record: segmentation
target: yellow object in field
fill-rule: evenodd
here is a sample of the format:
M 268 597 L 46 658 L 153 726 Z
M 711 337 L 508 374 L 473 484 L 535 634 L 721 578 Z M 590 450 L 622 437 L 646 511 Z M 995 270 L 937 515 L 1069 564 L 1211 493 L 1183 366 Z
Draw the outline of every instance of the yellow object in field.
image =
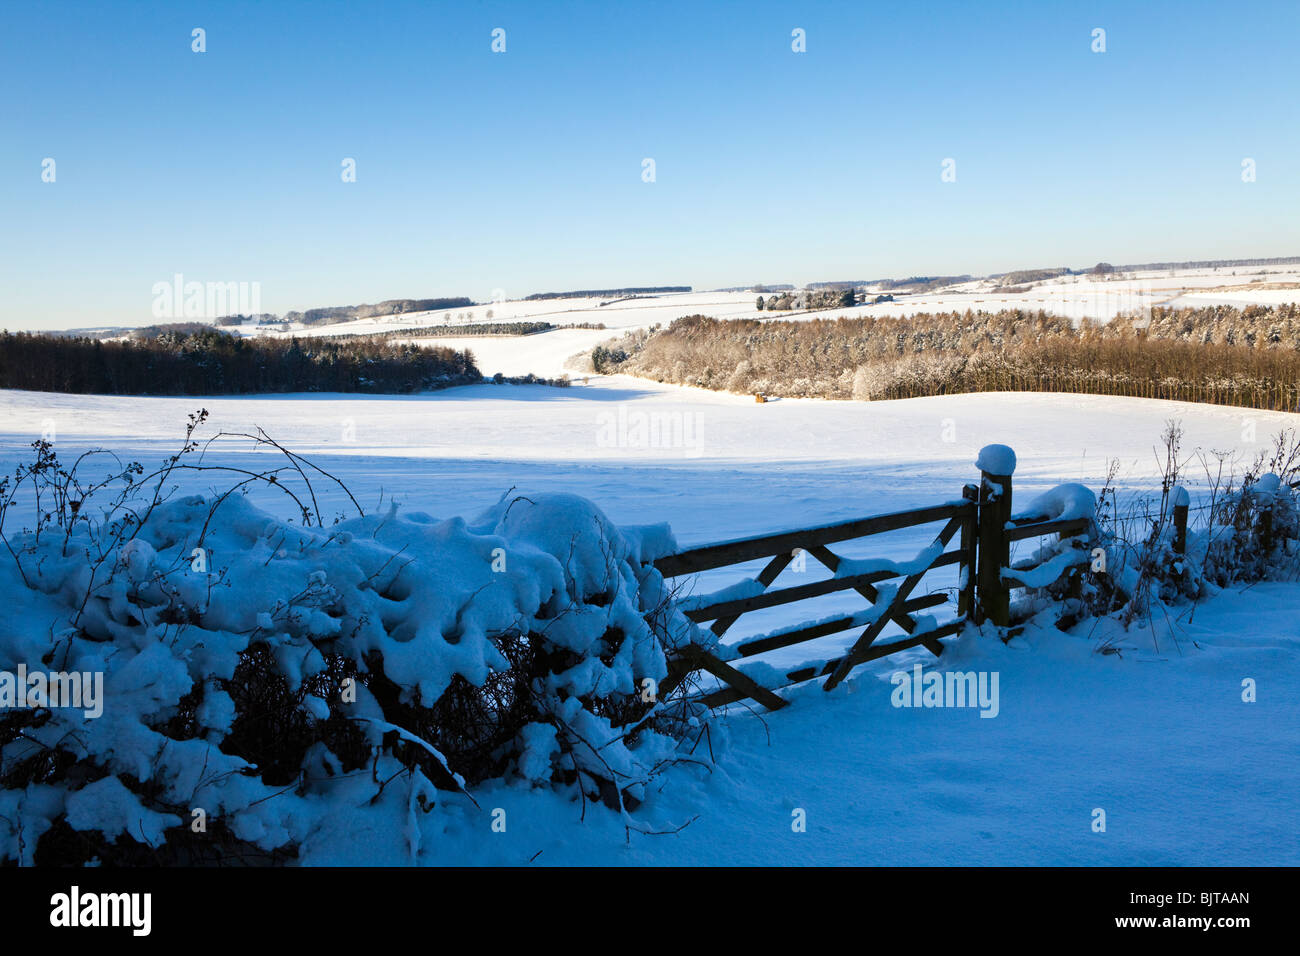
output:
M 756 403 L 765 403 L 766 399 L 764 395 L 760 394 L 756 394 L 755 399 Z

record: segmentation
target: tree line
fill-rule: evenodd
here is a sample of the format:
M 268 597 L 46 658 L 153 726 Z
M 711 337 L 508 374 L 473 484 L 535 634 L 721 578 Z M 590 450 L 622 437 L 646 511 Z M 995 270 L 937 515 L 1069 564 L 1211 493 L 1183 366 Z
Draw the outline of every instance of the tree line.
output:
M 685 317 L 648 336 L 627 338 L 601 347 L 604 369 L 700 387 L 779 396 L 872 400 L 982 391 L 1057 391 L 1169 399 L 1293 411 L 1300 410 L 1300 305 L 1153 309 L 1148 315 L 1075 323 L 1061 316 L 1018 310 L 786 321 L 720 320 L 700 315 Z
M 27 333 L 0 332 L 0 388 L 87 394 L 145 395 L 198 395 L 309 392 L 407 393 L 481 381 L 482 377 L 469 350 L 403 344 L 382 339 L 353 339 L 338 341 L 323 337 L 280 339 L 238 337 L 211 327 L 191 332 L 170 330 L 154 337 L 105 341 Z

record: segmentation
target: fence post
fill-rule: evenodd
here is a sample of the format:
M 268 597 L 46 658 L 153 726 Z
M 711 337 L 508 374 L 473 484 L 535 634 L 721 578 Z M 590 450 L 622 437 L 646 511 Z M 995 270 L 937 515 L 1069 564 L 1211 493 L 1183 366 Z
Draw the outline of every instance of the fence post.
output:
M 1260 517 L 1259 526 L 1259 538 L 1263 555 L 1267 556 L 1271 551 L 1273 546 L 1273 513 L 1277 495 L 1281 485 L 1281 480 L 1276 474 L 1270 473 L 1261 477 L 1255 486 L 1254 492 Z
M 958 596 L 958 616 L 970 619 L 975 618 L 977 558 L 976 552 L 979 491 L 979 487 L 973 483 L 964 486 L 962 492 L 963 498 L 973 506 L 968 517 L 963 520 L 960 530 L 959 548 L 962 558 L 959 567 L 959 574 L 963 578 Z
M 1012 512 L 1012 477 L 1016 464 L 1015 452 L 1006 445 L 989 445 L 981 449 L 975 466 L 981 469 L 982 479 L 980 484 L 976 612 L 976 624 L 988 620 L 1000 627 L 1010 626 L 1010 590 L 1002 580 L 1001 569 L 1009 564 L 1010 543 L 1006 535 L 1006 527 Z
M 1178 486 L 1174 489 L 1173 498 L 1174 540 L 1173 545 L 1174 552 L 1180 555 L 1185 554 L 1186 542 L 1186 534 L 1190 501 L 1190 497 L 1185 488 Z

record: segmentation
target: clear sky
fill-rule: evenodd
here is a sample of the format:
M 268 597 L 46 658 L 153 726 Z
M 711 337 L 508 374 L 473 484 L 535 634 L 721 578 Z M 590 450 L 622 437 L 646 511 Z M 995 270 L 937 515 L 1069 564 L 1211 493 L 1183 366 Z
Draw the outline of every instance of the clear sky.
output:
M 1045 266 L 1300 255 L 1300 2 L 909 3 L 624 2 L 0 2 L 0 325 L 13 329 L 148 323 L 154 284 L 181 272 L 187 281 L 259 282 L 264 312 L 440 295 L 516 297 L 544 290 L 671 284 L 714 286 L 996 271 Z M 206 30 L 206 53 L 191 51 L 193 28 Z M 342 182 L 343 159 L 356 160 L 356 182 Z M 505 53 L 491 51 L 493 29 L 505 29 Z M 794 29 L 806 31 L 806 53 L 791 50 Z M 956 182 L 942 182 L 942 163 L 955 159 Z M 1105 29 L 1105 53 L 1093 52 L 1093 29 Z M 1256 181 L 1242 182 L 1244 158 L 1255 160 Z M 644 158 L 655 160 L 655 182 L 642 181 Z M 44 159 L 54 159 L 55 182 L 42 182 Z

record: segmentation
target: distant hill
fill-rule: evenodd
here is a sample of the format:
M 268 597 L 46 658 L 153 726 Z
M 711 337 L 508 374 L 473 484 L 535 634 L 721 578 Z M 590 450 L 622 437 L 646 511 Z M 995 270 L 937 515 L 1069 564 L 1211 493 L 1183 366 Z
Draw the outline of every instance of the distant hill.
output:
M 666 286 L 662 287 L 634 287 L 594 290 L 584 290 L 560 292 L 548 292 L 531 294 L 526 297 L 524 301 L 571 298 L 607 298 L 634 295 L 691 292 L 692 286 Z
M 992 273 L 982 277 L 968 275 L 946 276 L 916 276 L 900 279 L 848 280 L 812 282 L 803 287 L 809 290 L 834 290 L 867 286 L 887 290 L 911 292 L 928 292 L 947 286 L 982 278 L 994 280 L 1002 287 L 1030 284 L 1070 275 L 1081 275 L 1093 272 L 1094 266 L 1077 268 L 1059 267 L 1014 270 L 1003 273 Z M 1267 258 L 1208 260 L 1114 265 L 1107 272 L 1131 272 L 1262 266 L 1279 266 L 1300 264 L 1300 256 Z M 774 291 L 783 287 L 767 286 Z
M 810 290 L 834 290 L 855 289 L 868 284 L 865 280 L 842 280 L 840 281 L 829 281 L 808 283 L 806 288 Z
M 890 279 L 880 280 L 870 283 L 882 290 L 893 290 L 913 292 L 928 292 L 940 288 L 972 280 L 974 277 L 970 275 L 956 275 L 954 276 L 915 276 L 904 279 L 896 280 Z
M 989 277 L 997 279 L 1000 286 L 1007 287 L 1036 283 L 1064 276 L 1077 274 L 1077 271 L 1066 267 L 1054 268 L 1019 270 Z
M 286 312 L 282 321 L 291 322 L 300 322 L 306 325 L 331 324 L 378 316 L 470 307 L 476 304 L 468 297 L 449 297 L 445 298 L 386 300 L 380 303 L 350 306 L 315 308 L 300 312 Z
M 108 327 L 84 327 L 62 330 L 48 330 L 41 333 L 53 337 L 60 337 L 102 339 L 115 338 L 128 335 L 135 331 L 135 327 L 119 326 L 110 326 Z
M 1300 264 L 1300 256 L 1267 258 L 1211 260 L 1176 262 L 1168 262 L 1120 265 L 1115 267 L 1118 271 L 1155 271 L 1177 269 L 1193 269 L 1285 265 Z

